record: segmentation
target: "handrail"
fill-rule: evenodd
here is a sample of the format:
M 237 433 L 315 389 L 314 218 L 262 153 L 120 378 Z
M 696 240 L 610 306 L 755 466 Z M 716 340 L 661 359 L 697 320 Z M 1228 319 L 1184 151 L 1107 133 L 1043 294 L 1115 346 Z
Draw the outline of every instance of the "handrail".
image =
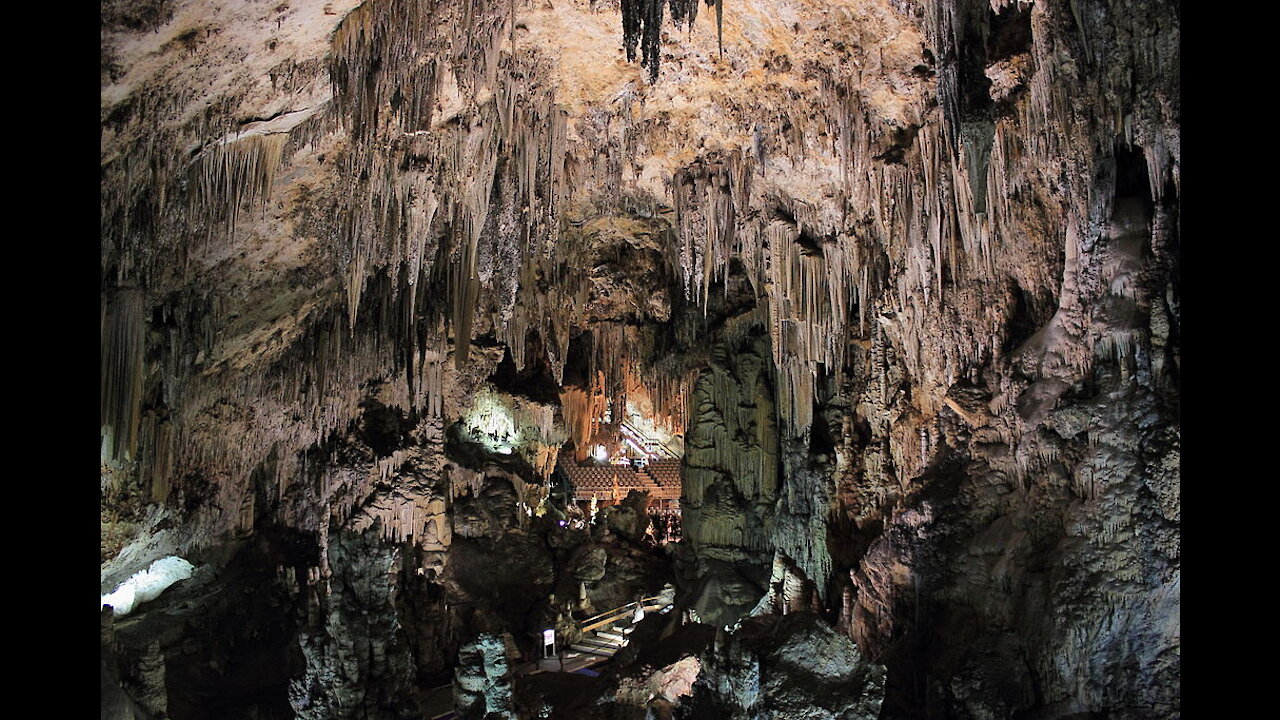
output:
M 609 617 L 587 624 L 584 623 L 580 629 L 581 632 L 586 633 L 601 627 L 610 626 L 619 619 L 626 616 L 629 611 L 624 607 L 622 612 L 617 613 Z M 657 605 L 647 606 L 653 609 L 658 609 L 663 606 Z
M 585 625 L 606 616 L 620 614 L 628 609 L 632 609 L 637 605 L 636 601 L 632 601 L 631 603 L 603 612 L 580 621 L 579 625 Z M 654 596 L 644 597 L 638 602 L 647 603 L 661 599 L 662 595 L 659 594 Z
M 627 421 L 623 420 L 620 424 L 620 429 L 628 430 L 638 438 L 643 441 L 648 441 L 655 442 L 668 455 L 669 459 L 677 459 L 680 457 L 664 443 L 656 438 L 651 438 L 641 432 Z
M 612 620 L 624 616 L 635 609 L 636 603 L 633 602 L 627 605 L 582 621 L 579 625 L 585 625 L 594 623 L 598 620 L 607 619 Z M 646 601 L 643 606 L 646 607 L 660 607 L 662 606 L 651 601 Z

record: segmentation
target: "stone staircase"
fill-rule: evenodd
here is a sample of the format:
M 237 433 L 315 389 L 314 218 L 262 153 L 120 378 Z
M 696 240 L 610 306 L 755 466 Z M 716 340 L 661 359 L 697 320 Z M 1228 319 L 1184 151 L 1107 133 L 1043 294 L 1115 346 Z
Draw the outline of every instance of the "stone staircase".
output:
M 588 654 L 604 658 L 610 658 L 619 650 L 626 645 L 627 640 L 626 635 L 632 627 L 613 626 L 609 631 L 596 631 L 584 637 L 580 641 L 569 646 L 571 651 Z M 572 659 L 572 653 L 566 655 L 566 659 Z
M 587 619 L 580 623 L 580 628 L 584 634 L 580 641 L 570 644 L 569 651 L 565 655 L 565 663 L 589 655 L 589 663 L 609 658 L 628 643 L 628 636 L 632 631 L 637 603 L 633 602 Z M 669 584 L 659 595 L 644 598 L 639 602 L 645 614 L 665 612 L 672 606 L 674 591 Z

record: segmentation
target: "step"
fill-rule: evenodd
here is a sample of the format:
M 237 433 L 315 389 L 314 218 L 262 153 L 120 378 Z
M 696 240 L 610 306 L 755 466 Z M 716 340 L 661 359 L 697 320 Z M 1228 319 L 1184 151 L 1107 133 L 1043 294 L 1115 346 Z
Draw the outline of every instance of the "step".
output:
M 618 644 L 592 636 L 584 636 L 579 642 L 579 644 L 589 647 L 608 650 L 615 650 L 620 647 Z
M 613 656 L 617 649 L 611 648 L 607 650 L 578 644 L 570 644 L 571 648 L 580 652 L 586 653 L 608 658 Z
M 626 639 L 625 634 L 603 631 L 596 631 L 596 636 L 602 639 L 615 642 L 619 644 L 626 644 Z

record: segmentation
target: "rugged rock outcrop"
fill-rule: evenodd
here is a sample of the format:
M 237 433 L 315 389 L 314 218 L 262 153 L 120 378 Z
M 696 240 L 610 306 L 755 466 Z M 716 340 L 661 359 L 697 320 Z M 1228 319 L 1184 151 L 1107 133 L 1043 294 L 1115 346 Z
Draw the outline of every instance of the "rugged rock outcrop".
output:
M 737 631 L 726 636 L 704 657 L 702 671 L 694 684 L 692 701 L 681 709 L 679 717 L 762 718 L 793 718 L 809 720 L 877 718 L 883 697 L 884 668 L 864 661 L 853 642 L 810 612 L 747 619 Z
M 501 638 L 493 635 L 482 634 L 476 641 L 465 646 L 460 654 L 455 687 L 455 706 L 458 710 L 459 717 L 469 720 L 496 720 L 500 718 L 516 718 L 513 703 L 510 672 L 506 656 L 506 648 Z

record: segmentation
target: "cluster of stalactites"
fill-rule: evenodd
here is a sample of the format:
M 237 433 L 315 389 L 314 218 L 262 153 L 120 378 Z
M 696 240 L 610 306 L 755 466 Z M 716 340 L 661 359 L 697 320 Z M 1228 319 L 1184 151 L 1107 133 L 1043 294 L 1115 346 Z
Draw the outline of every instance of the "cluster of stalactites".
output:
M 632 383 L 628 391 L 629 397 L 647 396 L 653 414 L 649 419 L 658 427 L 673 435 L 682 435 L 687 427 L 688 417 L 688 405 L 697 374 L 697 370 L 686 370 L 684 373 L 672 376 L 661 372 L 646 372 L 639 374 L 631 374 L 630 379 Z
M 699 0 L 668 0 L 668 4 L 670 11 L 672 20 L 678 27 L 681 23 L 685 23 L 687 27 L 691 28 L 698 14 L 698 4 Z M 716 0 L 708 0 L 707 5 L 712 4 Z
M 637 45 L 641 53 L 641 64 L 648 69 L 651 82 L 656 82 L 659 74 L 661 51 L 661 28 L 665 4 L 669 6 L 672 20 L 677 26 L 683 23 L 690 29 L 696 19 L 698 11 L 698 0 L 621 0 L 623 23 L 623 45 L 629 61 L 635 62 Z M 716 13 L 718 47 L 723 54 L 723 0 L 706 0 L 708 5 L 715 5 Z
M 376 523 L 381 529 L 383 537 L 393 542 L 414 541 L 422 545 L 425 550 L 446 550 L 452 541 L 452 524 L 447 514 L 447 502 L 445 498 L 422 494 L 407 494 L 398 490 L 385 495 L 377 496 L 361 509 L 359 514 L 349 527 L 359 533 Z
M 712 283 L 724 279 L 731 258 L 738 255 L 747 266 L 749 278 L 754 281 L 766 269 L 758 247 L 737 246 L 739 211 L 750 206 L 753 177 L 756 169 L 754 156 L 743 152 L 727 152 L 699 159 L 677 171 L 671 181 L 677 224 L 677 251 L 686 297 L 705 307 Z
M 821 226 L 823 221 L 779 200 L 753 196 L 752 178 L 757 164 L 756 156 L 742 151 L 698 161 L 679 171 L 673 180 L 678 223 L 678 248 L 686 295 L 706 308 L 713 284 L 724 281 L 731 260 L 737 259 L 744 265 L 748 278 L 768 308 L 768 324 L 779 381 L 779 409 L 785 431 L 799 435 L 809 428 L 814 386 L 821 371 L 838 373 L 843 364 L 846 334 L 856 310 L 859 329 L 865 325 L 864 309 L 871 284 L 879 277 L 879 268 L 863 258 L 865 250 L 855 237 Z M 746 212 L 765 202 L 775 209 L 771 212 Z
M 650 81 L 656 82 L 659 72 L 661 45 L 661 27 L 666 0 L 621 0 L 623 26 L 623 45 L 629 61 L 635 61 L 638 44 L 641 55 L 641 66 L 648 68 Z
M 393 126 L 406 133 L 430 129 L 445 73 L 455 73 L 462 92 L 471 97 L 480 87 L 492 87 L 497 74 L 499 39 L 510 18 L 510 3 L 450 2 L 446 0 L 409 0 L 402 2 L 376 0 L 362 4 L 346 16 L 333 35 L 329 69 L 333 86 L 335 108 L 356 139 L 369 140 Z
M 336 105 L 344 114 L 356 141 L 344 174 L 364 179 L 368 190 L 345 195 L 348 269 L 348 309 L 353 327 L 367 277 L 378 268 L 401 269 L 409 286 L 443 271 L 449 293 L 456 366 L 465 367 L 479 307 L 496 276 L 519 275 L 519 296 L 501 297 L 494 329 L 508 344 L 519 367 L 526 363 L 525 345 L 532 329 L 541 338 L 557 376 L 562 367 L 568 327 L 562 316 L 570 298 L 539 298 L 533 292 L 556 267 L 548 260 L 558 238 L 557 211 L 565 195 L 566 113 L 553 102 L 554 88 L 537 81 L 532 55 L 499 53 L 508 16 L 467 6 L 462 11 L 420 1 L 403 7 L 375 4 L 362 7 L 338 31 L 332 68 Z M 520 267 L 481 267 L 488 232 L 519 248 Z M 447 82 L 461 94 L 462 105 L 448 122 L 434 122 L 429 105 Z M 386 142 L 358 142 L 376 130 Z M 432 257 L 445 257 L 447 268 L 433 268 Z M 388 118 L 378 114 L 391 106 L 399 109 Z M 409 92 L 409 101 L 394 101 Z
M 616 423 L 625 417 L 627 406 L 627 376 L 639 359 L 634 354 L 635 344 L 628 341 L 626 324 L 612 323 L 597 323 L 593 330 L 593 351 L 589 368 L 589 376 L 598 379 L 599 388 L 607 399 L 609 416 Z
M 145 342 L 154 294 L 148 292 L 145 280 L 153 275 L 152 267 L 133 267 L 130 240 L 112 248 L 107 238 L 121 229 L 104 230 L 104 256 L 116 261 L 118 276 L 107 280 L 113 283 L 130 274 L 137 279 L 104 295 L 101 335 L 101 421 L 107 444 L 104 459 L 113 462 L 136 458 L 143 461 L 142 475 L 154 478 L 151 484 L 155 497 L 163 499 L 167 491 L 167 474 L 173 460 L 171 425 L 143 412 Z M 152 261 L 163 258 L 172 264 L 170 271 L 185 269 L 193 230 L 204 227 L 206 239 L 219 227 L 218 237 L 232 240 L 240 213 L 265 206 L 288 140 L 286 133 L 231 135 L 208 148 L 191 162 L 186 173 L 191 189 L 185 197 L 165 192 L 163 184 L 171 158 L 155 156 L 151 174 L 156 186 L 149 191 L 155 200 L 150 219 L 134 219 L 148 224 L 155 247 L 141 256 Z M 168 333 L 169 352 L 160 373 L 163 405 L 170 408 L 181 405 L 180 390 L 185 386 L 193 357 L 212 348 L 208 298 L 201 295 L 189 301 L 185 295 L 178 295 L 178 305 L 160 305 L 160 312 L 168 323 L 173 315 L 185 316 L 176 331 Z M 161 231 L 158 218 L 172 219 L 176 224 Z M 160 252 L 160 241 L 174 245 L 174 252 Z M 174 201 L 185 202 L 181 212 L 171 212 Z M 104 206 L 104 221 L 111 219 Z
M 560 394 L 561 405 L 565 424 L 575 445 L 575 456 L 578 461 L 586 460 L 591 451 L 591 441 L 598 429 L 608 401 L 603 393 L 596 393 L 591 390 L 571 386 L 563 388 Z
M 650 364 L 653 351 L 647 335 L 638 328 L 618 322 L 599 322 L 592 325 L 593 348 L 587 369 L 588 387 L 565 387 L 560 394 L 566 425 L 574 442 L 578 461 L 586 458 L 596 437 L 609 425 L 615 429 L 628 418 L 628 398 L 643 395 L 654 414 L 649 418 L 657 426 L 672 434 L 683 434 L 687 421 L 688 403 L 696 373 L 687 370 L 673 375 Z
M 766 196 L 753 183 L 760 155 L 746 150 L 705 156 L 677 172 L 670 185 L 676 208 L 681 274 L 687 297 L 705 307 L 713 284 L 723 278 L 732 259 L 740 260 L 756 290 L 767 299 L 778 380 L 780 418 L 788 434 L 801 435 L 809 426 L 815 386 L 821 374 L 840 373 L 845 351 L 841 338 L 869 335 L 872 316 L 892 337 L 910 374 L 926 384 L 949 386 L 964 369 L 999 356 L 1007 312 L 1002 310 L 1006 277 L 1013 276 L 1022 287 L 1039 287 L 1056 296 L 1063 272 L 1055 260 L 1064 244 L 1080 242 L 1070 231 L 1088 225 L 1077 217 L 1105 215 L 1106 208 L 1084 209 L 1080 193 L 1064 208 L 1069 222 L 1047 235 L 1026 237 L 1026 205 L 1017 199 L 1032 190 L 1037 157 L 1053 156 L 1071 141 L 1051 120 L 1062 91 L 1046 86 L 1038 73 L 1030 84 L 1030 99 L 1009 119 L 958 122 L 930 116 L 927 107 L 906 142 L 892 135 L 896 128 L 871 119 L 860 89 L 846 80 L 819 73 L 820 91 L 842 171 L 838 184 L 844 218 L 805 218 L 802 206 Z M 1160 142 L 1148 159 L 1152 178 L 1177 177 Z M 797 129 L 778 137 L 778 142 L 804 145 L 804 119 L 791 117 L 787 124 Z
M 258 133 L 230 137 L 216 144 L 204 153 L 192 167 L 194 184 L 197 189 L 190 197 L 192 204 L 189 212 L 207 215 L 210 222 L 220 215 L 225 218 L 228 238 L 234 236 L 238 216 L 243 208 L 262 204 L 267 199 L 289 135 L 285 133 Z
M 778 397 L 785 431 L 795 436 L 807 430 L 811 424 L 815 386 L 823 372 L 840 377 L 847 345 L 846 334 L 853 308 L 864 306 L 863 286 L 867 277 L 867 267 L 859 262 L 859 246 L 853 242 L 831 242 L 818 251 L 802 245 L 796 235 L 805 231 L 775 221 L 764 231 L 771 236 L 767 242 L 772 260 L 771 280 L 766 282 L 774 364 L 778 374 Z
M 102 350 L 100 388 L 100 421 L 108 440 L 104 452 L 104 459 L 111 461 L 122 461 L 133 457 L 139 431 L 143 385 L 143 362 L 146 319 L 142 291 L 135 289 L 121 290 L 103 303 L 101 324 Z
M 505 297 L 494 327 L 524 366 L 527 338 L 540 336 L 558 380 L 562 372 L 574 307 L 584 304 L 576 296 L 543 297 L 535 289 L 554 277 L 558 230 L 557 209 L 565 194 L 565 116 L 528 57 L 499 53 L 509 13 L 490 8 L 422 0 L 408 3 L 369 2 L 352 12 L 335 33 L 330 71 L 336 97 L 330 107 L 287 133 L 224 135 L 190 164 L 185 227 L 215 229 L 215 221 L 225 220 L 230 235 L 238 218 L 267 199 L 278 168 L 297 149 L 344 130 L 353 139 L 337 157 L 337 172 L 356 186 L 339 196 L 331 254 L 346 274 L 347 305 L 341 333 L 332 311 L 311 320 L 309 329 L 268 371 L 243 374 L 224 367 L 195 378 L 166 367 L 162 386 L 170 414 L 141 413 L 147 316 L 143 291 L 116 291 L 105 299 L 103 317 L 102 410 L 106 456 L 143 455 L 142 472 L 162 498 L 174 468 L 205 468 L 241 478 L 277 447 L 307 447 L 339 428 L 357 411 L 359 389 L 370 377 L 385 378 L 390 367 L 405 380 L 406 407 L 433 417 L 442 415 L 450 316 L 456 364 L 465 365 L 479 301 L 488 287 L 477 262 L 496 184 L 503 183 L 503 211 L 519 219 L 497 229 L 504 239 L 515 232 L 525 264 L 497 271 L 519 276 L 523 301 Z M 436 123 L 431 110 L 446 78 L 464 97 L 455 122 Z M 222 420 L 244 432 L 217 434 L 209 410 L 221 406 Z M 182 361 L 212 347 L 171 347 L 170 353 Z M 441 310 L 435 295 L 442 283 L 452 299 L 452 312 Z
M 246 482 L 252 472 L 273 457 L 284 457 L 299 449 L 319 445 L 334 434 L 345 430 L 367 396 L 370 381 L 395 389 L 387 402 L 414 412 L 438 424 L 449 371 L 442 348 L 426 348 L 416 354 L 413 390 L 404 380 L 404 374 L 390 371 L 405 360 L 400 349 L 366 328 L 352 336 L 340 308 L 334 308 L 322 315 L 266 372 L 224 373 L 190 385 L 172 415 L 152 428 L 146 450 L 153 460 L 139 469 L 143 481 L 149 483 L 158 498 L 166 492 L 174 469 L 223 478 L 219 491 L 233 503 L 238 495 L 245 501 L 253 494 Z M 299 474 L 294 464 L 283 460 L 275 462 L 277 491 L 282 494 L 291 476 Z M 377 474 L 387 474 L 395 463 L 392 456 L 380 465 Z M 252 522 L 251 510 L 242 510 L 246 522 Z

